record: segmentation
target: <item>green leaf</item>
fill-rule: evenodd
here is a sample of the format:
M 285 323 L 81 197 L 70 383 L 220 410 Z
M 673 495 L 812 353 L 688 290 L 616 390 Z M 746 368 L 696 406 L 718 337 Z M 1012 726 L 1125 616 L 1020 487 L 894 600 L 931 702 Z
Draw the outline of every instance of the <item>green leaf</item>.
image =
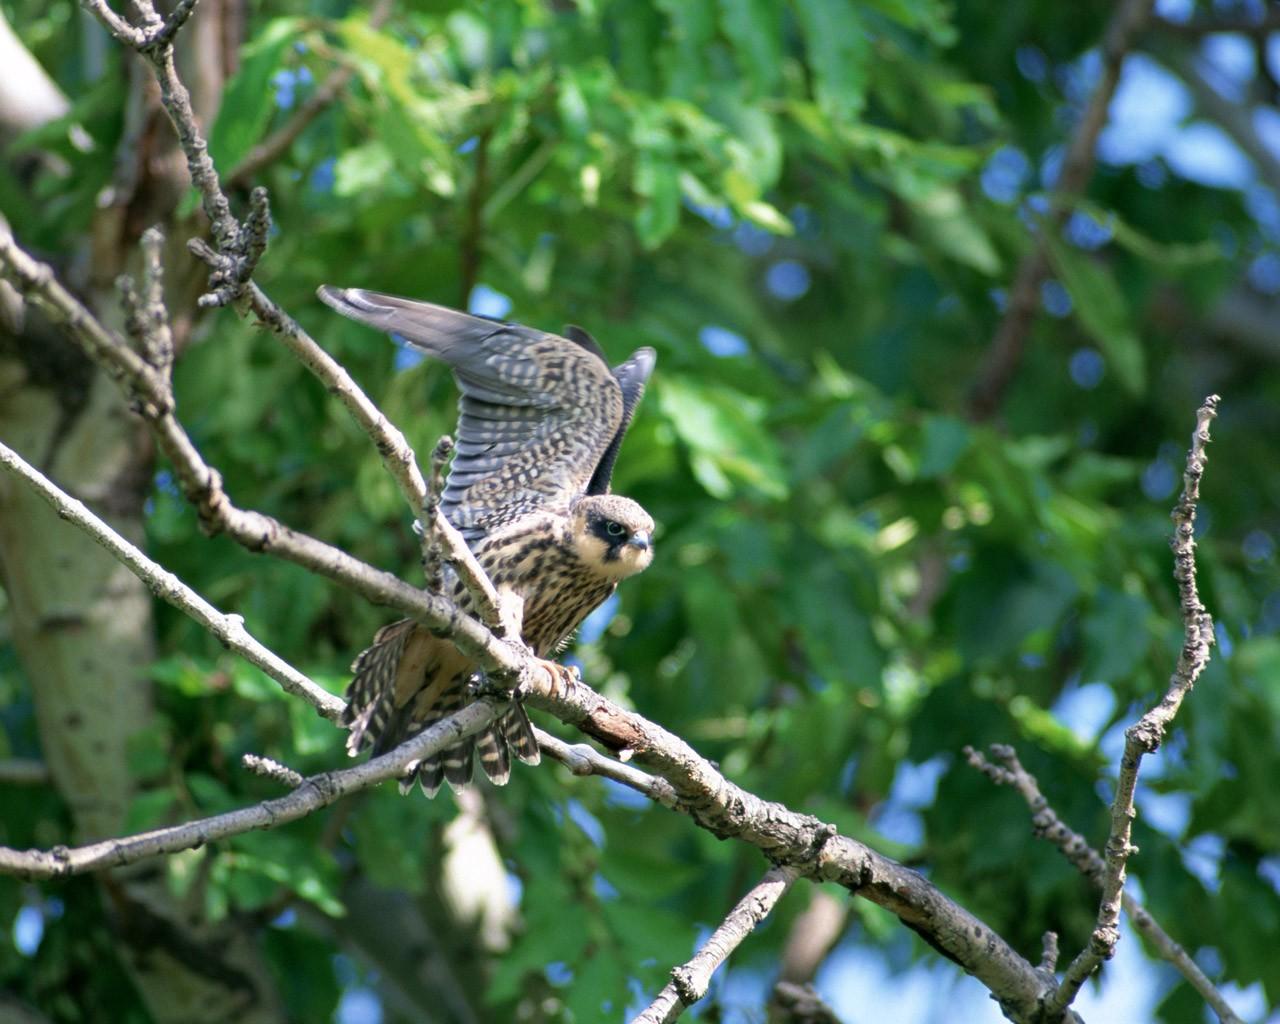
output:
M 830 117 L 837 121 L 851 121 L 857 118 L 865 104 L 869 65 L 871 58 L 871 42 L 858 8 L 848 0 L 798 0 L 797 11 L 816 81 L 815 92 L 818 103 Z
M 1081 672 L 1084 681 L 1102 681 L 1114 684 L 1125 680 L 1143 660 L 1149 648 L 1147 620 L 1152 611 L 1146 601 L 1108 587 L 1101 587 L 1095 595 L 1093 603 L 1083 622 L 1084 656 Z
M 1145 355 L 1141 342 L 1133 330 L 1125 298 L 1106 266 L 1065 242 L 1046 226 L 1043 234 L 1055 269 L 1072 298 L 1079 321 L 1100 347 L 1121 386 L 1132 395 L 1140 395 L 1145 391 L 1146 381 Z
M 769 0 L 720 0 L 720 22 L 725 34 L 734 45 L 737 62 L 744 75 L 752 84 L 754 93 L 759 96 L 771 95 L 777 85 L 781 71 L 782 52 L 781 31 L 781 6 Z
M 1167 243 L 1155 240 L 1128 223 L 1116 211 L 1083 199 L 1075 201 L 1075 209 L 1093 218 L 1097 223 L 1110 229 L 1116 242 L 1134 254 L 1162 269 L 1195 267 L 1224 260 L 1226 256 L 1221 241 L 1209 239 L 1197 242 Z
M 969 428 L 964 422 L 949 416 L 929 415 L 924 420 L 917 475 L 924 479 L 934 478 L 950 471 L 960 457 L 969 447 L 971 436 Z
M 665 241 L 677 227 L 680 207 L 680 181 L 678 166 L 667 159 L 643 152 L 638 159 L 634 182 L 634 189 L 642 201 L 635 215 L 635 228 L 642 245 L 647 249 L 655 249 Z
M 919 228 L 949 257 L 987 276 L 995 276 L 1001 272 L 1002 265 L 994 246 L 987 234 L 969 214 L 958 191 L 952 188 L 942 187 L 935 181 L 926 182 L 927 193 L 925 197 L 913 203 L 913 209 L 919 219 Z
M 288 17 L 274 19 L 255 32 L 252 41 L 242 51 L 242 64 L 226 87 L 209 140 L 210 155 L 224 173 L 234 168 L 261 138 L 276 109 L 271 82 L 273 75 L 281 68 L 282 58 L 303 27 L 302 19 Z
M 341 198 L 358 196 L 367 191 L 373 192 L 384 186 L 394 167 L 394 162 L 390 151 L 382 142 L 376 140 L 344 150 L 334 163 L 334 195 Z
M 783 498 L 787 490 L 784 473 L 775 443 L 762 425 L 764 406 L 743 395 L 716 385 L 670 375 L 656 382 L 659 405 L 691 452 L 693 467 L 701 483 L 713 495 L 726 498 L 733 490 L 733 481 L 747 484 L 770 498 Z

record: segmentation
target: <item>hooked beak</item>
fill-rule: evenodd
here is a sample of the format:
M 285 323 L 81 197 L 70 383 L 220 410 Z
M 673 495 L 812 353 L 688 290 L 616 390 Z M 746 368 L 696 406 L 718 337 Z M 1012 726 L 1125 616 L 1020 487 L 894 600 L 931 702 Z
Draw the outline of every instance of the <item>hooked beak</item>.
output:
M 627 546 L 633 547 L 640 551 L 646 551 L 650 549 L 651 545 L 650 535 L 646 532 L 641 531 L 633 534 L 627 541 Z

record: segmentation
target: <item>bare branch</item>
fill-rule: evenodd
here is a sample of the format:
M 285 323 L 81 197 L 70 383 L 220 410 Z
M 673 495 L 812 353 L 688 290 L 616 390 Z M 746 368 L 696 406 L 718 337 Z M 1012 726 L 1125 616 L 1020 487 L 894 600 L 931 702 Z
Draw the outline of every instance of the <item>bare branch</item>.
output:
M 447 748 L 491 725 L 504 708 L 481 700 L 421 732 L 392 751 L 351 768 L 312 776 L 286 796 L 193 822 L 74 848 L 60 846 L 47 850 L 17 850 L 0 846 L 0 872 L 27 879 L 58 878 L 124 865 L 155 856 L 194 848 L 256 829 L 273 828 L 304 817 L 348 795 L 404 773 L 408 765 Z
M 1124 60 L 1150 13 L 1154 0 L 1124 0 L 1116 8 L 1107 27 L 1101 44 L 1102 66 L 1099 81 L 1081 117 L 1066 152 L 1055 190 L 1055 206 L 1042 231 L 1057 231 L 1069 213 L 1071 202 L 1083 193 L 1093 173 L 1097 140 L 1105 123 Z M 997 411 L 1022 359 L 1028 335 L 1039 304 L 1039 289 L 1050 268 L 1043 237 L 1037 237 L 1021 260 L 1008 293 L 1006 310 L 993 339 L 970 395 L 970 416 L 976 420 L 987 420 Z
M 1014 749 L 1008 745 L 996 744 L 990 747 L 991 761 L 970 746 L 963 749 L 969 764 L 998 784 L 1012 787 L 1023 797 L 1031 811 L 1034 835 L 1052 843 L 1070 863 L 1095 885 L 1101 888 L 1106 870 L 1105 860 L 1086 840 L 1063 822 L 1040 791 L 1037 780 L 1021 764 Z M 1216 1013 L 1223 1024 L 1242 1024 L 1222 995 L 1180 944 L 1175 941 L 1130 893 L 1121 892 L 1122 907 L 1134 926 L 1187 980 Z M 1051 975 L 1056 967 L 1058 952 L 1057 935 L 1046 932 L 1043 958 L 1039 969 Z
M 139 294 L 132 279 L 122 275 L 117 282 L 126 314 L 126 329 L 138 344 L 139 350 L 148 363 L 167 380 L 172 370 L 174 350 L 168 312 L 164 304 L 162 254 L 163 236 L 159 229 L 154 227 L 144 231 L 141 240 L 144 258 L 142 294 Z
M 665 986 L 652 1003 L 632 1020 L 631 1024 L 672 1024 L 687 1007 L 700 1000 L 706 994 L 712 974 L 764 919 L 800 875 L 794 867 L 776 867 L 769 870 L 760 881 L 733 909 L 689 962 L 672 970 L 672 981 Z
M 1273 5 L 1256 13 L 1226 14 L 1195 18 L 1180 23 L 1163 18 L 1154 18 L 1153 25 L 1165 33 L 1195 39 L 1219 33 L 1234 33 L 1262 37 L 1280 29 L 1280 10 Z
M 53 321 L 66 329 L 76 342 L 116 380 L 126 383 L 129 395 L 134 399 L 153 406 L 159 412 L 167 411 L 170 400 L 166 381 L 118 336 L 103 326 L 83 304 L 58 282 L 49 266 L 33 259 L 20 248 L 7 230 L 0 230 L 0 275 L 6 278 L 30 301 L 41 308 Z
M 240 616 L 223 614 L 171 573 L 145 555 L 94 514 L 82 503 L 64 492 L 5 445 L 0 442 L 0 467 L 20 479 L 49 503 L 58 516 L 85 532 L 142 580 L 154 594 L 200 623 L 229 649 L 234 650 L 280 684 L 286 692 L 303 699 L 325 717 L 337 721 L 344 706 L 343 702 L 303 675 L 253 638 L 246 629 Z
M 717 767 L 696 753 L 683 739 L 596 693 L 562 667 L 532 660 L 523 674 L 520 692 L 528 703 L 544 709 L 615 751 L 629 751 L 633 759 L 667 781 L 675 794 L 675 808 L 721 839 L 736 839 L 755 846 L 773 863 L 797 868 L 805 878 L 834 882 L 892 912 L 940 952 L 980 979 L 1012 1021 L 1033 1021 L 1054 986 L 985 924 L 939 891 L 926 878 L 816 819 L 747 792 L 723 776 Z M 1077 1023 L 1078 1017 L 1068 1009 L 1062 1019 Z
M 1126 730 L 1126 741 L 1118 775 L 1116 793 L 1111 810 L 1111 829 L 1105 848 L 1106 867 L 1101 881 L 1102 895 L 1096 926 L 1088 944 L 1065 971 L 1059 991 L 1047 1004 L 1054 1009 L 1070 1005 L 1081 985 L 1105 959 L 1112 957 L 1118 938 L 1118 924 L 1128 857 L 1137 850 L 1130 842 L 1134 809 L 1134 797 L 1142 757 L 1157 750 L 1168 727 L 1208 661 L 1214 637 L 1212 619 L 1197 595 L 1196 580 L 1194 528 L 1200 481 L 1205 467 L 1210 422 L 1216 415 L 1220 397 L 1211 394 L 1199 410 L 1184 473 L 1184 486 L 1173 512 L 1174 534 L 1171 540 L 1175 563 L 1174 576 L 1178 583 L 1185 639 L 1164 698 Z
M 677 802 L 674 790 L 666 780 L 649 774 L 628 765 L 604 756 L 587 744 L 570 744 L 536 727 L 534 732 L 541 750 L 553 759 L 564 765 L 573 775 L 584 776 L 593 775 L 613 780 L 638 792 L 657 803 L 670 808 L 675 807 Z

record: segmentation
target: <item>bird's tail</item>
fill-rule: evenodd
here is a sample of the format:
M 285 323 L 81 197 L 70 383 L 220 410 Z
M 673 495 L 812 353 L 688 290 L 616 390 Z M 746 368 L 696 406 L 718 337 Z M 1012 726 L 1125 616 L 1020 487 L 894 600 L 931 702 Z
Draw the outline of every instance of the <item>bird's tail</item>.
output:
M 352 755 L 368 747 L 374 757 L 387 752 L 465 706 L 470 699 L 467 683 L 470 672 L 457 673 L 443 688 L 433 685 L 441 674 L 451 670 L 415 645 L 423 643 L 448 643 L 425 634 L 414 634 L 415 624 L 407 619 L 380 629 L 372 645 L 356 658 L 343 722 L 351 730 L 346 747 Z M 523 706 L 515 704 L 482 733 L 414 763 L 400 780 L 401 793 L 407 793 L 416 780 L 428 797 L 433 797 L 446 781 L 456 792 L 472 780 L 474 751 L 479 750 L 482 769 L 495 785 L 504 785 L 510 777 L 511 753 L 525 763 L 538 764 L 540 759 L 538 744 Z M 422 673 L 419 679 L 396 682 L 401 671 Z M 402 693 L 407 689 L 413 695 L 396 707 L 397 689 Z

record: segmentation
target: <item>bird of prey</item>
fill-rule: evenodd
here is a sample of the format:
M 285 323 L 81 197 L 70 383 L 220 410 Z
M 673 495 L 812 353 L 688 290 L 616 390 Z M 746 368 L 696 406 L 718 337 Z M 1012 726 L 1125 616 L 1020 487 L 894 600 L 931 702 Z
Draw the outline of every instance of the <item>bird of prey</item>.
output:
M 442 514 L 458 529 L 500 593 L 523 607 L 521 637 L 539 658 L 556 653 L 591 611 L 612 594 L 620 580 L 646 569 L 652 558 L 653 520 L 636 501 L 610 493 L 610 478 L 619 447 L 656 360 L 653 350 L 644 347 L 612 369 L 599 345 L 583 330 L 569 326 L 564 337 L 416 301 L 362 290 L 320 287 L 318 297 L 342 315 L 385 331 L 451 366 L 460 391 L 455 453 L 441 501 Z M 349 728 L 348 751 L 353 755 L 368 746 L 376 757 L 463 706 L 469 701 L 468 682 L 478 668 L 450 642 L 409 619 L 384 626 L 354 663 L 344 722 Z M 446 780 L 455 790 L 471 781 L 474 748 L 488 777 L 498 785 L 509 780 L 511 755 L 536 765 L 539 748 L 524 709 L 517 703 L 484 733 L 412 765 L 400 782 L 403 793 L 416 781 L 432 797 Z M 450 573 L 444 589 L 463 611 L 471 610 L 466 588 Z

